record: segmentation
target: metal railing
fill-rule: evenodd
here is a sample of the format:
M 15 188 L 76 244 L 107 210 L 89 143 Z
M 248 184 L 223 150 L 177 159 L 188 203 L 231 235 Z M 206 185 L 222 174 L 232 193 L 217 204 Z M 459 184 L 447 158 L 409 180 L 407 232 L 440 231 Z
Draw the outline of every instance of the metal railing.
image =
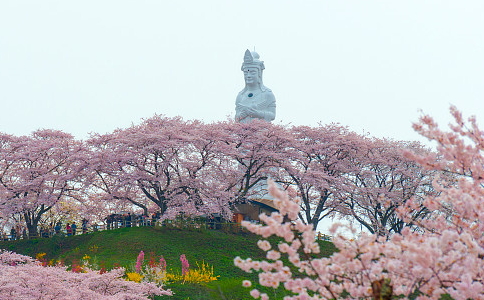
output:
M 171 221 L 158 222 L 148 219 L 145 220 L 133 220 L 135 221 L 123 220 L 100 224 L 93 224 L 89 226 L 77 228 L 74 230 L 67 230 L 64 226 L 61 230 L 56 230 L 53 228 L 39 230 L 39 234 L 29 234 L 27 232 L 12 234 L 4 234 L 2 240 L 5 241 L 9 241 L 27 239 L 50 238 L 54 236 L 72 236 L 91 233 L 99 231 L 112 230 L 123 228 L 153 226 L 196 229 L 207 229 L 220 230 L 235 233 L 241 232 L 246 230 L 238 223 L 220 222 L 209 220 L 205 222 L 200 222 L 179 221 L 175 220 Z
M 73 236 L 107 230 L 113 230 L 121 228 L 153 226 L 193 229 L 198 230 L 204 229 L 219 230 L 230 233 L 235 233 L 248 232 L 240 223 L 228 222 L 218 222 L 213 220 L 201 221 L 169 220 L 162 222 L 157 222 L 150 219 L 143 220 L 137 220 L 133 221 L 121 220 L 104 224 L 93 224 L 89 226 L 79 228 L 69 231 L 64 227 L 60 230 L 51 229 L 45 230 L 40 230 L 38 234 L 34 235 L 30 235 L 24 231 L 22 234 L 8 235 L 4 234 L 2 240 L 5 241 L 9 241 L 27 239 L 50 238 L 56 236 Z M 318 232 L 317 232 L 315 237 L 317 240 L 330 241 L 332 236 Z

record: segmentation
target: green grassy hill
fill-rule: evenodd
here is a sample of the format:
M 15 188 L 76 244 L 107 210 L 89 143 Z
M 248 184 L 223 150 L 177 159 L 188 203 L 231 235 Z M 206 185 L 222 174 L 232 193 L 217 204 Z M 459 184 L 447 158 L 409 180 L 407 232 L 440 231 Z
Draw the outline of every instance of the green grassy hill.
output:
M 214 267 L 214 274 L 220 276 L 219 280 L 206 284 L 171 284 L 166 287 L 177 293 L 171 299 L 197 300 L 208 299 L 216 299 L 235 300 L 252 299 L 248 294 L 249 290 L 241 287 L 242 280 L 247 279 L 257 282 L 257 275 L 246 273 L 234 266 L 233 259 L 237 256 L 244 258 L 251 257 L 255 259 L 264 259 L 264 253 L 257 246 L 258 236 L 243 232 L 235 234 L 214 230 L 197 230 L 169 228 L 141 227 L 134 227 L 107 231 L 103 231 L 69 237 L 54 236 L 53 238 L 0 242 L 0 249 L 5 249 L 34 257 L 38 253 L 46 253 L 45 259 L 63 260 L 66 265 L 70 265 L 81 259 L 84 255 L 88 255 L 100 266 L 109 269 L 117 265 L 129 268 L 133 266 L 140 251 L 144 250 L 146 260 L 151 252 L 157 256 L 163 255 L 167 263 L 167 268 L 178 272 L 181 267 L 179 256 L 184 253 L 192 266 L 197 262 L 204 262 Z M 322 242 L 323 255 L 329 255 L 335 250 L 330 242 Z M 281 291 L 268 291 L 270 296 L 279 298 Z

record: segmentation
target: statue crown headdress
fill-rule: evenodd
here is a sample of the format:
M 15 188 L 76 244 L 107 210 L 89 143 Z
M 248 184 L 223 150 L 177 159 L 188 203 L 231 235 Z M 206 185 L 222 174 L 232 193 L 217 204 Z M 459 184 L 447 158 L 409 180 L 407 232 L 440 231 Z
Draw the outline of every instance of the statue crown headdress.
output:
M 244 68 L 249 67 L 253 67 L 258 68 L 260 72 L 261 71 L 265 69 L 264 62 L 259 60 L 260 57 L 258 53 L 254 51 L 255 52 L 252 52 L 247 49 L 245 52 L 244 56 L 244 60 L 241 68 L 242 72 Z

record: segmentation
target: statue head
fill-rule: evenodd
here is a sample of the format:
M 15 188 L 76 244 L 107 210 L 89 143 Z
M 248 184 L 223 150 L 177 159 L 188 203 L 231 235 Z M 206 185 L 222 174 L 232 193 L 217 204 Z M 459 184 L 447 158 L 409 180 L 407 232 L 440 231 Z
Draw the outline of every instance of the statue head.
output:
M 262 79 L 262 72 L 265 68 L 264 66 L 264 62 L 259 60 L 260 57 L 258 53 L 254 52 L 250 52 L 249 50 L 246 50 L 243 63 L 241 69 L 244 73 L 244 77 L 246 85 L 257 84 L 261 88 L 263 88 Z

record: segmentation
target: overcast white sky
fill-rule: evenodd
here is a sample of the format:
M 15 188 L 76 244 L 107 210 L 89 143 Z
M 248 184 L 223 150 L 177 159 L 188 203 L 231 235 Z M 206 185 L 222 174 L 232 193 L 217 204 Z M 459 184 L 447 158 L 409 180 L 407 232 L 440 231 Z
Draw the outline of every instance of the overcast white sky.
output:
M 128 126 L 156 113 L 210 122 L 234 116 L 235 96 L 245 86 L 240 68 L 245 50 L 255 48 L 265 62 L 264 84 L 273 90 L 277 103 L 276 123 L 310 124 L 338 122 L 360 133 L 403 140 L 419 139 L 410 124 L 418 119 L 421 110 L 436 117 L 440 123 L 448 123 L 448 105 L 455 104 L 467 115 L 476 114 L 482 127 L 484 116 L 484 1 L 424 1 L 420 0 L 390 1 L 255 0 L 97 1 L 0 1 L 0 132 L 23 135 L 39 128 L 60 129 L 85 139 L 90 131 L 103 133 Z

